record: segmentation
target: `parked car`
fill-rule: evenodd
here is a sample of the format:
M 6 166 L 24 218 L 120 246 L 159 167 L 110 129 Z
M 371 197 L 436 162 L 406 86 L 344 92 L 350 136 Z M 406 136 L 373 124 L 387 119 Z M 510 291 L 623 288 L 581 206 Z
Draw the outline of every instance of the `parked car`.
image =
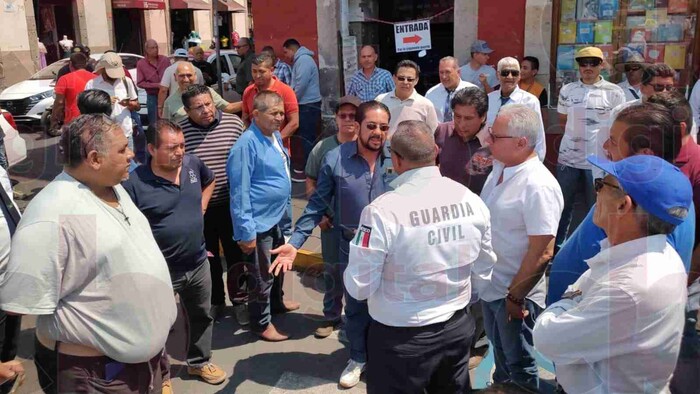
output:
M 33 75 L 28 79 L 10 86 L 0 93 L 0 107 L 11 113 L 17 123 L 31 126 L 40 124 L 44 130 L 48 130 L 51 111 L 54 100 L 54 93 L 55 79 L 59 70 L 68 63 L 69 59 L 62 59 L 55 62 Z M 124 65 L 129 71 L 135 82 L 137 78 L 136 64 L 143 56 L 127 53 L 120 53 Z M 138 89 L 138 95 L 141 105 L 140 116 L 147 119 L 146 98 L 146 92 L 142 89 Z M 103 54 L 91 54 L 92 59 L 98 60 Z
M 238 68 L 242 60 L 241 56 L 234 50 L 228 49 L 223 49 L 220 51 L 221 55 L 221 65 L 222 81 L 225 83 L 229 83 L 231 88 L 235 88 L 235 79 Z M 207 56 L 207 61 L 216 67 L 216 52 L 213 52 Z
M 2 129 L 4 136 L 3 140 L 9 165 L 12 166 L 24 160 L 27 156 L 26 141 L 20 136 L 13 118 L 9 112 L 2 110 L 2 116 L 0 116 L 0 129 Z

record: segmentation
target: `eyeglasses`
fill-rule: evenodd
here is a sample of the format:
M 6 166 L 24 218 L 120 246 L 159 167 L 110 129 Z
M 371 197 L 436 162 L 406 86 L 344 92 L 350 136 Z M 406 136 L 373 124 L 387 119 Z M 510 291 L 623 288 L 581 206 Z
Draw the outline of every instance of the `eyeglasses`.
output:
M 582 60 L 577 60 L 579 67 L 596 67 L 598 66 L 603 62 L 599 59 L 584 59 Z
M 354 120 L 355 118 L 355 114 L 337 114 L 336 116 L 342 120 Z
M 488 130 L 489 135 L 494 141 L 498 139 L 518 138 L 520 138 L 516 136 L 498 136 L 492 133 L 492 127 L 489 127 Z
M 625 66 L 624 70 L 626 71 L 624 72 L 629 72 L 641 70 L 643 68 L 640 66 Z
M 512 77 L 517 77 L 520 75 L 520 71 L 516 70 L 501 70 L 500 73 L 501 77 L 507 77 L 510 75 L 514 76 Z
M 372 130 L 372 131 L 377 129 L 378 127 L 382 132 L 386 132 L 388 131 L 390 127 L 388 124 L 384 124 L 380 125 L 375 123 L 367 123 L 366 125 L 367 129 Z
M 594 188 L 596 193 L 600 192 L 601 189 L 606 185 L 612 188 L 618 189 L 619 190 L 623 190 L 618 186 L 605 181 L 601 178 L 596 178 L 594 181 Z
M 405 77 L 401 76 L 397 76 L 398 81 L 403 82 L 407 82 L 411 83 L 415 81 L 417 79 L 415 78 Z
M 673 92 L 675 89 L 674 85 L 653 84 L 652 84 L 650 84 L 654 89 L 655 92 L 665 92 L 663 91 Z
M 387 146 L 387 148 L 389 152 L 394 154 L 400 158 L 403 158 L 403 156 L 399 153 L 393 149 L 389 146 Z

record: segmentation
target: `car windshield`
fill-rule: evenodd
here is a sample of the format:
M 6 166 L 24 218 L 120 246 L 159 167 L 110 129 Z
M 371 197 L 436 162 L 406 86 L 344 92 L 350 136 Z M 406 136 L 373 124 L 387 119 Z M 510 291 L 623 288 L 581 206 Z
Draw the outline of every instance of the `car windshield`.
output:
M 56 76 L 61 68 L 67 64 L 68 59 L 63 59 L 49 65 L 35 74 L 28 79 L 33 80 L 53 80 Z

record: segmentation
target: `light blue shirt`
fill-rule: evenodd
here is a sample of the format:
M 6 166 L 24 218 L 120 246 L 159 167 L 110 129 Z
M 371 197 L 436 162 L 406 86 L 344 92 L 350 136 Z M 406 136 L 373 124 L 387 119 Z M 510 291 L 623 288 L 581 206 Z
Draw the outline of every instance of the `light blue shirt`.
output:
M 468 63 L 460 68 L 460 75 L 462 80 L 472 83 L 479 87 L 480 89 L 484 90 L 484 87 L 479 78 L 480 73 L 486 74 L 488 84 L 493 88 L 499 84 L 499 82 L 494 67 L 486 65 L 481 66 L 478 70 L 473 70 L 469 63 Z

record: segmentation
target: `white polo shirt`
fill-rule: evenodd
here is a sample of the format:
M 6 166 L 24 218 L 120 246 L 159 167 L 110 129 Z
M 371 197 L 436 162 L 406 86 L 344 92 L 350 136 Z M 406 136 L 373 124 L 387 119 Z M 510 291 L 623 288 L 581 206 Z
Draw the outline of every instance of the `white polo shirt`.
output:
M 391 182 L 395 189 L 380 196 L 363 210 L 357 234 L 350 246 L 349 264 L 344 274 L 345 287 L 351 296 L 360 300 L 367 299 L 369 312 L 373 319 L 388 326 L 401 327 L 423 326 L 448 320 L 455 312 L 478 300 L 478 295 L 487 283 L 496 258 L 491 247 L 491 235 L 488 209 L 478 196 L 459 183 L 442 176 L 436 165 L 407 171 Z
M 428 90 L 425 97 L 432 102 L 436 112 L 438 121 L 440 122 L 444 122 L 444 111 L 447 100 L 451 100 L 458 91 L 468 87 L 477 87 L 476 85 L 462 80 L 460 80 L 459 84 L 453 91 L 448 93 L 448 91 L 442 83 L 437 84 Z
M 580 80 L 565 85 L 560 91 L 557 110 L 559 114 L 567 115 L 567 120 L 559 151 L 558 164 L 570 167 L 590 170 L 592 166 L 587 160 L 588 156 L 597 152 L 597 136 L 600 130 L 609 127 L 610 115 L 613 108 L 625 102 L 624 93 L 620 87 L 604 80 L 601 76 L 599 81 L 591 85 L 585 84 Z
M 567 291 L 580 290 L 581 295 L 572 299 L 563 299 L 547 308 L 539 317 L 534 328 L 533 338 L 536 349 L 556 364 L 557 380 L 568 393 L 666 393 L 679 354 L 684 322 L 687 276 L 679 255 L 667 242 L 665 235 L 655 235 L 611 246 L 607 239 L 601 241 L 601 252 L 587 261 L 589 268 Z
M 387 143 L 393 134 L 398 124 L 403 121 L 408 120 L 417 120 L 424 121 L 432 131 L 436 130 L 438 125 L 437 115 L 434 107 L 431 101 L 419 94 L 414 89 L 413 93 L 406 99 L 401 101 L 395 94 L 395 90 L 387 93 L 380 94 L 375 100 L 384 104 L 389 108 L 391 117 L 390 122 L 390 129 L 387 135 Z
M 118 101 L 113 104 L 112 109 L 111 117 L 116 123 L 120 124 L 125 135 L 128 139 L 133 133 L 133 123 L 131 118 L 131 114 L 129 109 L 119 104 L 119 102 L 125 99 L 134 100 L 138 100 L 137 91 L 133 82 L 127 77 L 115 80 L 114 84 L 106 82 L 100 75 L 86 83 L 85 90 L 94 89 L 105 91 L 112 97 L 117 97 Z
M 642 96 L 640 88 L 635 88 L 626 80 L 617 84 L 623 91 L 625 95 L 625 101 L 631 101 L 641 99 Z
M 494 160 L 493 169 L 484 186 L 481 196 L 491 213 L 492 244 L 497 257 L 490 283 L 480 298 L 489 302 L 505 298 L 512 280 L 518 272 L 529 245 L 529 236 L 548 235 L 556 236 L 559 222 L 564 204 L 561 189 L 556 179 L 537 157 L 532 157 L 520 165 L 505 168 L 503 163 Z M 546 291 L 544 275 L 526 297 L 544 309 Z M 502 182 L 497 184 L 502 173 Z
M 540 160 L 543 161 L 546 154 L 546 142 L 544 126 L 542 119 L 540 102 L 537 97 L 523 90 L 516 86 L 514 90 L 508 98 L 508 101 L 502 105 L 501 96 L 501 90 L 495 90 L 488 94 L 488 110 L 486 123 L 487 127 L 483 128 L 479 133 L 479 137 L 483 145 L 488 145 L 488 127 L 492 126 L 496 118 L 498 113 L 502 107 L 512 104 L 519 104 L 524 105 L 532 109 L 538 114 L 540 121 L 540 128 L 538 136 L 538 140 L 536 143 L 535 150 Z
M 152 234 L 148 221 L 135 205 L 121 185 L 115 185 L 113 189 L 119 200 L 121 212 L 98 198 L 84 185 L 63 171 L 30 202 L 13 237 L 9 261 L 0 278 L 0 309 L 20 314 L 37 315 L 36 329 L 42 336 L 52 340 L 89 346 L 120 362 L 129 363 L 145 362 L 162 351 L 177 314 L 174 295 L 167 264 Z

